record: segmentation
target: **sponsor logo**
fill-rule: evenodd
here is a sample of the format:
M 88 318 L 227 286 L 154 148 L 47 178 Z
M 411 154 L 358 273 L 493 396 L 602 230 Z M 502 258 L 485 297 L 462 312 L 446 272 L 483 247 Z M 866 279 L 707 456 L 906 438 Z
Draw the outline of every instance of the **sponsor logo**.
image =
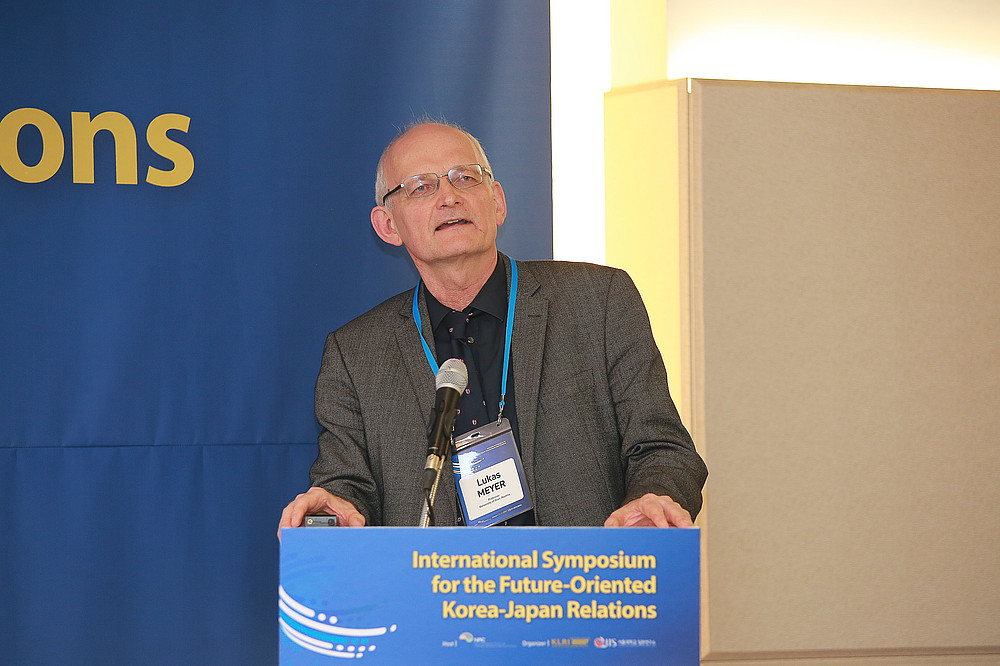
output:
M 603 649 L 612 648 L 656 648 L 656 639 L 632 638 L 612 638 L 599 636 L 594 638 L 593 643 L 594 647 Z
M 473 645 L 477 647 L 482 647 L 486 645 L 486 638 L 482 636 L 475 636 L 472 632 L 464 631 L 458 635 L 457 640 L 442 640 L 442 647 L 458 647 L 461 643 Z

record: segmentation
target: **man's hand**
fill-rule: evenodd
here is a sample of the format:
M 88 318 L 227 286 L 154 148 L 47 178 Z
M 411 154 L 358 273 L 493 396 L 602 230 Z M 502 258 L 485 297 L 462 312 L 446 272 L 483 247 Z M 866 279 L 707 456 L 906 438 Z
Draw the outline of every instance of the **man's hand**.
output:
M 300 527 L 306 515 L 336 515 L 340 525 L 358 527 L 365 525 L 365 517 L 357 511 L 353 504 L 318 487 L 311 487 L 307 492 L 300 494 L 284 508 L 278 527 L 278 537 L 280 541 L 281 527 Z
M 647 494 L 630 502 L 613 512 L 603 524 L 608 527 L 692 527 L 693 525 L 689 512 L 667 496 L 659 496 L 651 493 Z

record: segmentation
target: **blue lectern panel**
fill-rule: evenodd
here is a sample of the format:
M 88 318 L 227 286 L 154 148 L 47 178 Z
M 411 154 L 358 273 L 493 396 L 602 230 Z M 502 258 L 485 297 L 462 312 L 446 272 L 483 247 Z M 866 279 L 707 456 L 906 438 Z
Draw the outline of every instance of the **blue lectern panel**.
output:
M 445 664 L 697 664 L 699 660 L 699 531 L 693 529 L 509 528 L 480 530 L 465 528 L 300 528 L 283 531 L 279 596 L 280 657 L 283 665 L 339 664 L 344 659 L 365 659 L 368 664 L 428 663 Z

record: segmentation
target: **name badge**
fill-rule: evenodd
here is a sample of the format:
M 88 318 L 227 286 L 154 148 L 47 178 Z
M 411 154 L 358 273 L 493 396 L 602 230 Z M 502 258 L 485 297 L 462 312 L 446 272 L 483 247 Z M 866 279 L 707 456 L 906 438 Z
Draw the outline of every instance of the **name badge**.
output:
M 456 438 L 453 468 L 458 494 L 466 525 L 477 527 L 489 527 L 533 508 L 526 489 L 523 469 L 510 424 L 506 418 L 498 423 L 494 422 Z

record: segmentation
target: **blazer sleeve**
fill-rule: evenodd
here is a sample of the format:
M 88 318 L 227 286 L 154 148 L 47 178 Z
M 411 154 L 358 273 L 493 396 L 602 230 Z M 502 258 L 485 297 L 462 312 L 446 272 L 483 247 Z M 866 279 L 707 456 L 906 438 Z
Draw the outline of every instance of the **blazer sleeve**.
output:
M 317 419 L 322 428 L 318 441 L 318 455 L 310 470 L 311 485 L 323 488 L 332 494 L 349 501 L 365 516 L 367 525 L 381 524 L 381 512 L 377 487 L 370 465 L 367 439 L 357 391 L 344 359 L 336 333 L 331 333 L 327 338 L 320 370 L 315 389 L 315 409 Z
M 653 337 L 647 312 L 637 289 L 626 272 L 615 270 L 610 281 L 605 310 L 604 335 L 608 381 L 619 431 L 621 464 L 625 475 L 625 503 L 650 492 L 659 495 L 667 495 L 680 504 L 695 518 L 702 504 L 701 492 L 707 477 L 707 468 L 682 422 L 670 394 L 665 367 Z

